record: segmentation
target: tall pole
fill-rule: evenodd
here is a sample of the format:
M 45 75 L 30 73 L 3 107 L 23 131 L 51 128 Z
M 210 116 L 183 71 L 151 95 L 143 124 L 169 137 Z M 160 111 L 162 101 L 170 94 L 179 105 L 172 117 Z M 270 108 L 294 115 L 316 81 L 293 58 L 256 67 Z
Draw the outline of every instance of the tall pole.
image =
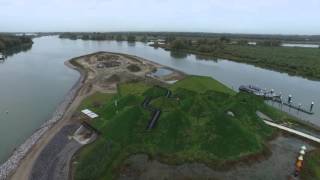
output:
M 314 104 L 314 102 L 312 102 L 310 106 L 310 112 L 312 112 Z

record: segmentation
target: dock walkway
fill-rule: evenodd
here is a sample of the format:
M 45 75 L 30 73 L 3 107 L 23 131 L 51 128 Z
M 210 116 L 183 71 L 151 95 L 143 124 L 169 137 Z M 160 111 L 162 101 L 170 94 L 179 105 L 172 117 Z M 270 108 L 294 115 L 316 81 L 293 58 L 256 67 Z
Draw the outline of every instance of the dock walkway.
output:
M 320 139 L 310 135 L 304 133 L 290 128 L 274 123 L 266 120 L 263 120 L 266 124 L 270 126 L 275 127 L 277 128 L 285 131 L 299 136 L 313 141 L 319 143 L 320 143 Z
M 269 117 L 262 113 L 258 111 L 256 114 L 268 125 L 282 130 L 296 135 L 307 139 L 317 143 L 320 143 L 320 139 L 311 135 L 298 131 L 294 129 L 289 128 L 285 126 L 277 124 L 271 121 L 273 120 L 269 118 Z

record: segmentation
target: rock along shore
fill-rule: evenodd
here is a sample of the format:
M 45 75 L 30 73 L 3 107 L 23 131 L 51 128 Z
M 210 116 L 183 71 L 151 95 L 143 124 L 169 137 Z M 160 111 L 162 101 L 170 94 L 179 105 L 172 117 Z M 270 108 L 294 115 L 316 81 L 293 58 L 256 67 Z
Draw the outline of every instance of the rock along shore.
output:
M 69 67 L 76 70 L 80 73 L 80 77 L 73 87 L 70 90 L 67 94 L 64 99 L 58 106 L 56 110 L 53 114 L 52 118 L 47 121 L 38 129 L 21 145 L 14 151 L 7 161 L 0 165 L 0 180 L 6 180 L 15 170 L 19 165 L 21 161 L 38 141 L 45 133 L 48 130 L 57 122 L 62 118 L 65 112 L 73 101 L 77 95 L 77 93 L 84 81 L 85 77 L 82 71 L 67 61 L 65 64 Z

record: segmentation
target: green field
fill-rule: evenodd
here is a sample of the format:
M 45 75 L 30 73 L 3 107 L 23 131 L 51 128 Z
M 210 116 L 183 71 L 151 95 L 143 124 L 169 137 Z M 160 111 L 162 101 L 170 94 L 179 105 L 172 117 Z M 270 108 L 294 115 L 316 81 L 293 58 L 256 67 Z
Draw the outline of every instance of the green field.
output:
M 273 130 L 264 124 L 256 115 L 257 110 L 264 112 L 273 118 L 286 118 L 280 113 L 275 111 L 264 103 L 262 99 L 243 93 L 237 94 L 217 81 L 207 77 L 191 76 L 169 87 L 173 93 L 173 98 L 164 97 L 165 91 L 161 88 L 141 83 L 131 83 L 119 85 L 117 94 L 96 94 L 84 101 L 81 107 L 88 107 L 101 116 L 92 121 L 92 125 L 102 132 L 101 136 L 92 144 L 82 149 L 76 156 L 75 179 L 114 179 L 119 175 L 118 171 L 124 161 L 129 155 L 137 153 L 145 153 L 166 163 L 173 164 L 178 164 L 186 162 L 202 162 L 212 167 L 222 167 L 227 162 L 237 161 L 242 157 L 262 152 L 265 148 L 265 141 L 273 135 Z M 150 131 L 145 131 L 151 113 L 140 106 L 146 95 L 156 97 L 150 102 L 154 106 L 163 110 L 156 127 Z M 233 112 L 234 116 L 228 115 L 228 111 Z M 113 104 L 117 99 L 117 107 Z

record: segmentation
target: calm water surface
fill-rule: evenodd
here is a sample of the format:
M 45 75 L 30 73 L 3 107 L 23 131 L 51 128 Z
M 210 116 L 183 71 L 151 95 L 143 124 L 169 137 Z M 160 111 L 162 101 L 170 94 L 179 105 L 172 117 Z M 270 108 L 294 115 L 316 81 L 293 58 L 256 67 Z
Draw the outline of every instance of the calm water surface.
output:
M 319 45 L 317 44 L 305 44 L 291 43 L 283 43 L 282 46 L 287 47 L 297 47 L 312 48 L 319 48 Z
M 64 61 L 76 56 L 103 50 L 130 54 L 139 56 L 185 72 L 191 74 L 210 76 L 222 82 L 228 86 L 236 90 L 240 84 L 253 84 L 261 87 L 270 89 L 272 88 L 286 96 L 292 93 L 294 102 L 301 103 L 306 107 L 309 107 L 311 101 L 315 101 L 315 115 L 311 116 L 296 112 L 291 110 L 292 113 L 302 118 L 312 122 L 320 126 L 320 98 L 318 94 L 320 91 L 320 82 L 307 80 L 302 78 L 289 76 L 284 73 L 280 73 L 255 67 L 250 65 L 232 62 L 227 60 L 210 61 L 191 55 L 176 53 L 172 53 L 159 49 L 155 49 L 142 43 L 133 43 L 109 41 L 100 41 L 64 40 L 52 35 L 51 37 L 43 37 L 34 39 L 34 45 L 30 51 L 20 53 L 10 57 L 6 61 L 0 65 L 0 162 L 3 162 L 10 154 L 14 148 L 18 146 L 36 130 L 43 123 L 50 118 L 55 109 L 79 77 L 77 72 L 68 68 L 64 65 Z

